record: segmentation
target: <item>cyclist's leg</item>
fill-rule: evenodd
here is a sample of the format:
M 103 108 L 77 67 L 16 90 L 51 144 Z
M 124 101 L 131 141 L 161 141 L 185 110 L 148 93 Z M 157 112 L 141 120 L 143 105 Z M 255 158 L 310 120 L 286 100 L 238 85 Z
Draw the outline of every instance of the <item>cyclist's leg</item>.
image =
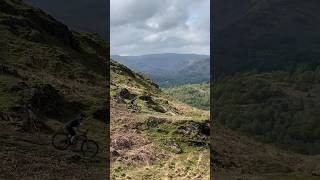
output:
M 76 136 L 76 133 L 74 129 L 72 128 L 68 128 L 67 130 L 69 134 L 70 139 L 70 143 L 73 144 L 75 136 Z

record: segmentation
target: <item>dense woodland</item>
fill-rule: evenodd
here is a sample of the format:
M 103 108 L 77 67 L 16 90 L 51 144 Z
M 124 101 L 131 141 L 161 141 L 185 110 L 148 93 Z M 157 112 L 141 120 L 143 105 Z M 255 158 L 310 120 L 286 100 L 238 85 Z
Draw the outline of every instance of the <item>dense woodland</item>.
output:
M 214 85 L 214 90 L 212 96 L 214 99 L 213 109 L 216 121 L 221 124 L 236 131 L 249 135 L 260 141 L 275 144 L 285 149 L 292 150 L 296 152 L 308 154 L 320 154 L 320 123 L 319 119 L 320 115 L 320 97 L 319 93 L 320 87 L 320 66 L 305 66 L 301 65 L 294 70 L 282 71 L 278 71 L 267 73 L 259 73 L 255 72 L 241 73 L 232 76 L 228 76 Z
M 206 83 L 202 83 L 204 84 L 188 84 L 180 86 L 165 89 L 165 92 L 169 95 L 175 98 L 180 101 L 190 105 L 196 107 L 207 110 L 209 110 L 210 106 L 210 85 Z

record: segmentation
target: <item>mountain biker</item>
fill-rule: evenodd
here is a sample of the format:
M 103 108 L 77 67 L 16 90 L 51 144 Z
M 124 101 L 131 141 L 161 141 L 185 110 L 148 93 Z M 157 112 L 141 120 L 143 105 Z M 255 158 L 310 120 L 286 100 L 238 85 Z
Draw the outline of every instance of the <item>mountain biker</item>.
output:
M 74 144 L 74 139 L 77 133 L 76 132 L 76 131 L 80 132 L 79 130 L 80 126 L 81 128 L 82 122 L 86 116 L 85 115 L 85 114 L 81 112 L 82 113 L 79 113 L 76 119 L 70 121 L 65 124 L 65 128 L 69 135 L 71 145 L 72 144 Z

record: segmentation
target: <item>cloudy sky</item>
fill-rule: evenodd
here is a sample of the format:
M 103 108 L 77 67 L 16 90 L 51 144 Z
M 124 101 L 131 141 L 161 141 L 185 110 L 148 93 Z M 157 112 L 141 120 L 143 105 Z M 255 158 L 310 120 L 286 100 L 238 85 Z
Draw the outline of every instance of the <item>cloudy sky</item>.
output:
M 184 53 L 209 54 L 210 50 L 210 0 L 111 0 L 111 52 L 112 55 L 135 55 L 159 53 Z

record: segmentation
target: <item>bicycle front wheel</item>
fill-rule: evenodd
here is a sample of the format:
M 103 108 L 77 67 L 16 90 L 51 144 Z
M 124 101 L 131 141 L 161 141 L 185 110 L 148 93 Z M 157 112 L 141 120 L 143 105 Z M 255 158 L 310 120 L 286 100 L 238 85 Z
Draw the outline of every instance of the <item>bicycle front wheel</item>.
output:
M 81 150 L 84 155 L 88 157 L 95 157 L 98 153 L 99 149 L 98 145 L 95 141 L 91 140 L 86 140 L 88 141 L 84 141 L 81 146 Z

